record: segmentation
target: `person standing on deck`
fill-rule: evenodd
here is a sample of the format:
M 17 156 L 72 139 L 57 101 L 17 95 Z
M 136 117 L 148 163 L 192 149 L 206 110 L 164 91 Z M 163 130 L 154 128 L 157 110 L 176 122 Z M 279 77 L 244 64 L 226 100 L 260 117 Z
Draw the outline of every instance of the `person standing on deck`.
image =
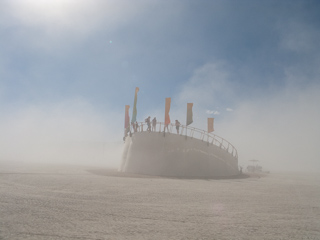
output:
M 148 129 L 147 129 L 150 133 L 151 129 L 151 120 L 150 122 L 151 117 L 150 116 L 144 121 L 147 123 Z
M 156 127 L 157 121 L 155 116 L 152 121 L 152 131 L 156 131 Z
M 178 135 L 179 133 L 179 128 L 181 124 L 180 123 L 178 120 L 175 120 L 175 124 L 177 132 Z

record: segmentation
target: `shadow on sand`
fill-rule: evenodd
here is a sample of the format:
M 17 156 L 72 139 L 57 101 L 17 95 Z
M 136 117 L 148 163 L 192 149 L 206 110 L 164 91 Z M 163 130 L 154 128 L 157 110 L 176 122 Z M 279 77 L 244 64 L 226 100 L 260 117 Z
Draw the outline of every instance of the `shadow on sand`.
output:
M 88 172 L 97 175 L 112 177 L 132 178 L 160 178 L 179 179 L 200 179 L 211 180 L 230 179 L 243 179 L 252 177 L 259 178 L 263 176 L 261 176 L 248 174 L 244 174 L 244 173 L 229 177 L 217 177 L 213 178 L 189 177 L 184 177 L 164 176 L 157 176 L 140 174 L 124 172 L 120 172 L 115 169 L 87 169 Z

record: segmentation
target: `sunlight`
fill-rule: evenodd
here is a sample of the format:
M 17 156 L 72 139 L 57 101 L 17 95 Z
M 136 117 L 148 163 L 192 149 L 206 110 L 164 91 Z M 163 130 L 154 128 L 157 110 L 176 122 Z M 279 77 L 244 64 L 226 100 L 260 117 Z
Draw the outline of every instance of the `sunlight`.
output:
M 85 33 L 85 34 L 93 31 L 102 24 L 106 27 L 111 28 L 115 27 L 123 21 L 123 13 L 128 18 L 136 13 L 139 9 L 138 4 L 134 5 L 136 7 L 124 8 L 124 5 L 114 0 L 107 0 L 103 1 L 99 0 L 94 1 L 80 0 L 17 0 L 8 2 L 12 15 L 19 24 L 29 27 L 39 27 L 45 30 L 47 34 L 52 33 L 56 34 L 57 31 Z
M 11 2 L 12 5 L 17 14 L 17 18 L 18 17 L 30 24 L 35 24 L 33 23 L 42 24 L 49 22 L 60 20 L 64 20 L 72 13 L 74 9 L 79 7 L 83 3 L 82 1 L 68 0 L 25 0 L 21 1 L 22 0 Z

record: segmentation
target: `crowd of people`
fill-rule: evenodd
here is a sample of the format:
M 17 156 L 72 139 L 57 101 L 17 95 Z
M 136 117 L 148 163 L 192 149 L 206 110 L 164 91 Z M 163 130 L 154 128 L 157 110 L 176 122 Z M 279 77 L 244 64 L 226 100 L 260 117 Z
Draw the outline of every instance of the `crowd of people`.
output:
M 152 131 L 156 131 L 157 120 L 155 116 L 151 121 L 151 117 L 150 116 L 144 120 L 147 125 L 147 131 L 151 132 Z M 134 133 L 136 132 L 143 131 L 143 125 L 142 123 L 139 127 L 139 123 L 136 121 L 131 123 L 131 129 L 126 130 L 131 134 L 132 133 L 131 130 L 132 129 Z M 179 133 L 179 129 L 181 124 L 180 123 L 178 120 L 175 120 L 175 125 L 177 133 L 178 135 Z M 168 124 L 164 125 L 164 132 L 165 130 L 169 131 Z

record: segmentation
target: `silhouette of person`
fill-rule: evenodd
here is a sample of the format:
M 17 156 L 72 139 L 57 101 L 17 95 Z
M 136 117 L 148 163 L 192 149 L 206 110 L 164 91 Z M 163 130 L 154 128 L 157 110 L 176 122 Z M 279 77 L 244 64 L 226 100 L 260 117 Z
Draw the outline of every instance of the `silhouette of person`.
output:
M 155 131 L 156 129 L 156 127 L 157 121 L 155 116 L 152 121 L 152 131 Z
M 178 135 L 179 133 L 179 128 L 181 124 L 180 123 L 178 120 L 175 120 L 175 124 L 177 132 Z
M 147 129 L 150 133 L 151 129 L 151 120 L 150 122 L 151 117 L 150 116 L 144 121 L 147 123 L 148 129 Z

